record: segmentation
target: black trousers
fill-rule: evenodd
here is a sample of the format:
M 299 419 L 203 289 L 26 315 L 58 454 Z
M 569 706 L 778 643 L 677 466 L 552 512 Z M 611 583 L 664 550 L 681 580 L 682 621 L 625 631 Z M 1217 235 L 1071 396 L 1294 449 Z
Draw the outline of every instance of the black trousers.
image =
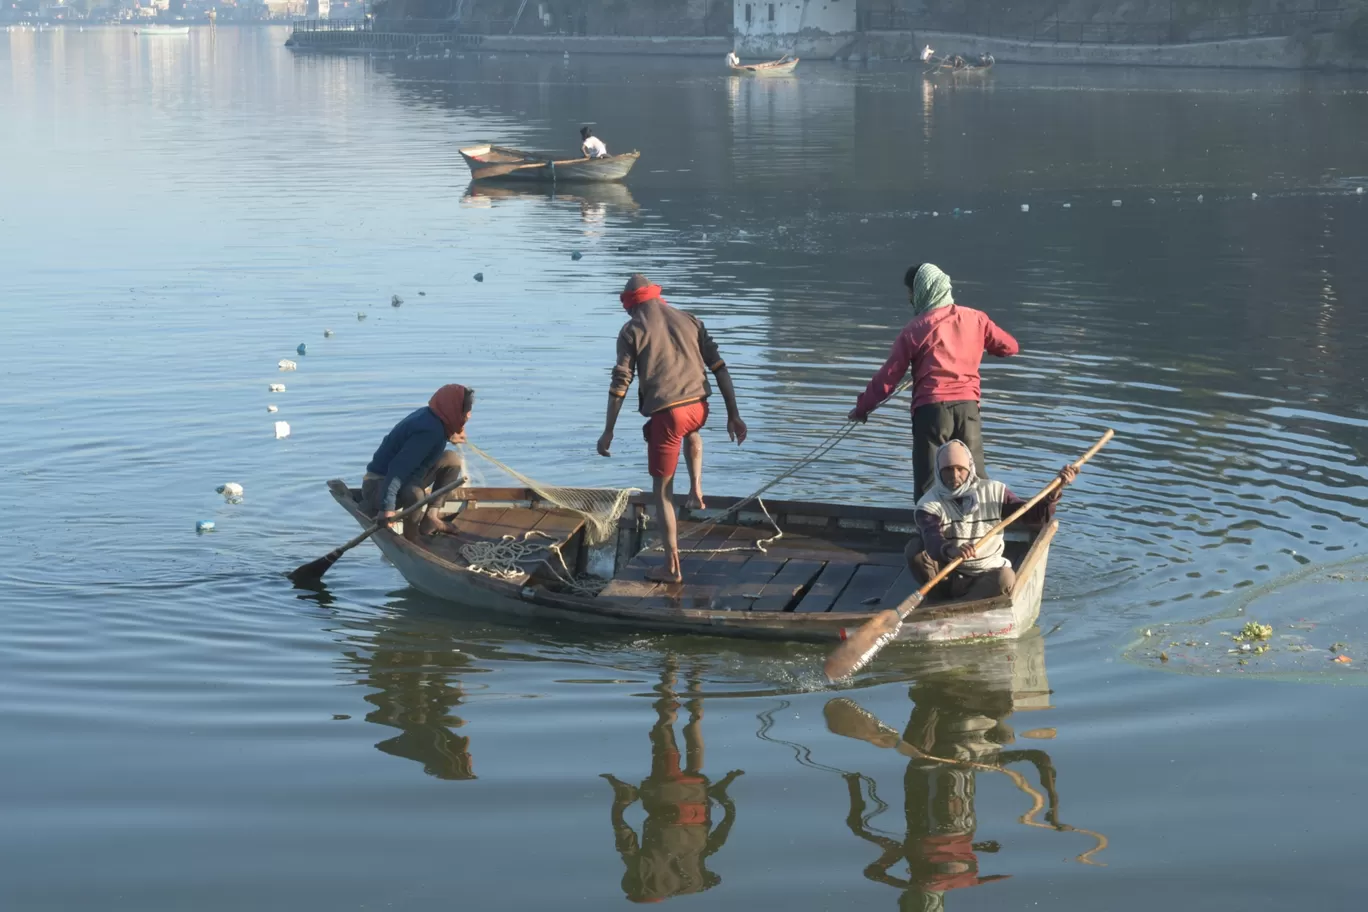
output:
M 912 413 L 914 482 L 917 500 L 929 489 L 935 476 L 935 453 L 939 446 L 951 440 L 959 440 L 968 447 L 974 459 L 976 472 L 979 478 L 989 478 L 984 463 L 980 409 L 977 400 L 934 403 L 917 407 Z
M 412 505 L 426 496 L 429 490 L 442 487 L 456 481 L 465 475 L 465 464 L 459 453 L 448 448 L 424 476 L 411 479 L 400 487 L 396 500 L 396 509 L 401 510 Z M 376 515 L 383 500 L 383 479 L 363 479 L 361 507 L 369 515 Z M 418 513 L 416 520 L 420 520 L 428 508 L 439 512 L 445 501 L 443 497 Z

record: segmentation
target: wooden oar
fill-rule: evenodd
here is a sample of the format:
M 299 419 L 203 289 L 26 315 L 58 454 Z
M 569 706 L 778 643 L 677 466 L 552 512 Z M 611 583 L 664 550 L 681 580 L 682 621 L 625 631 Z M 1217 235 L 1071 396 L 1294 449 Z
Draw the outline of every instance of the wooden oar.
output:
M 896 608 L 883 611 L 865 623 L 832 652 L 825 663 L 824 670 L 829 681 L 834 683 L 846 680 L 868 664 L 882 648 L 898 634 L 903 622 L 921 603 L 927 594 L 963 562 L 964 557 L 957 557 L 944 566 L 940 572 Z M 1048 485 L 1009 516 L 1000 522 L 974 544 L 977 549 L 1056 490 L 1063 482 L 1057 477 Z M 1071 465 L 1078 470 L 1114 437 L 1114 430 L 1108 429 L 1098 442 Z
M 317 582 L 343 554 L 366 540 L 382 527 L 377 524 L 372 524 L 358 536 L 320 558 L 300 566 L 288 574 L 289 579 L 297 583 Z M 440 488 L 408 507 L 398 512 L 391 518 L 391 522 L 404 518 L 431 502 L 465 484 L 467 480 L 463 477 L 457 481 Z

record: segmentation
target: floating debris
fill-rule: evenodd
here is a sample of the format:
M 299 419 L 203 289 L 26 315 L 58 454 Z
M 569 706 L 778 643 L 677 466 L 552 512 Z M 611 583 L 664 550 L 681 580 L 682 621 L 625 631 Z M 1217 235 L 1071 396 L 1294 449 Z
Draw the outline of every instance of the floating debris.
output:
M 325 329 L 322 335 L 326 338 L 332 337 L 334 333 L 332 329 Z
M 306 344 L 302 342 L 297 346 L 296 350 L 298 355 L 302 356 L 306 354 Z
M 398 295 L 396 294 L 391 297 L 391 305 L 394 307 L 400 307 L 403 303 L 403 299 Z
M 216 488 L 216 492 L 222 495 L 231 502 L 241 499 L 244 493 L 243 485 L 233 482 L 220 485 Z
M 268 413 L 275 413 L 278 411 L 278 407 L 275 405 L 268 404 L 267 409 Z
M 1118 208 L 1122 206 L 1122 201 L 1118 199 L 1114 199 L 1111 203 L 1112 206 Z
M 1020 211 L 1027 214 L 1030 210 L 1030 205 L 1025 203 L 1020 205 Z
M 1365 188 L 1362 186 L 1358 186 L 1355 191 L 1357 195 L 1365 195 Z
M 298 365 L 295 361 L 287 359 L 283 359 L 278 362 L 278 369 L 281 371 L 292 371 L 296 370 Z
M 367 317 L 366 312 L 358 312 L 356 316 L 358 321 L 364 321 Z
M 1252 192 L 1251 195 L 1251 200 L 1253 201 L 1258 199 L 1258 195 L 1257 192 Z
M 482 272 L 474 274 L 474 280 L 482 283 L 484 280 L 484 276 Z
M 269 385 L 268 391 L 274 393 L 285 392 L 286 388 L 284 384 L 273 384 L 275 383 Z
M 933 211 L 932 214 L 933 217 L 937 217 L 939 216 L 939 212 L 937 211 Z
M 420 296 L 426 296 L 426 292 L 424 291 L 419 291 L 418 294 Z
M 1148 198 L 1148 203 L 1153 205 L 1157 202 L 1155 198 Z
M 1199 194 L 1196 199 L 1198 203 L 1203 203 L 1204 201 L 1204 195 L 1200 194 Z
M 1026 731 L 1020 733 L 1021 737 L 1034 740 L 1053 740 L 1057 735 L 1057 729 L 1050 727 L 1048 728 L 1039 728 Z
M 213 531 L 215 528 L 215 524 L 213 521 L 205 520 L 201 520 L 196 522 L 196 532 L 201 534 L 207 532 Z
M 1340 642 L 1336 642 L 1329 647 L 1329 651 L 1336 653 L 1340 652 L 1348 648 L 1346 643 Z
M 1233 636 L 1234 641 L 1245 643 L 1271 639 L 1273 632 L 1272 625 L 1261 624 L 1255 621 L 1248 621 L 1239 633 Z
M 574 251 L 571 255 L 571 259 L 574 261 L 578 261 L 583 258 L 583 254 L 579 251 Z
M 276 421 L 274 424 L 275 439 L 282 439 L 288 437 L 291 432 L 289 423 L 284 421 Z
M 1067 209 L 1071 209 L 1071 203 L 1066 202 L 1062 204 L 1062 208 Z
M 1166 663 L 1170 660 L 1167 652 L 1160 652 L 1159 657 L 1160 661 Z
M 1348 664 L 1352 662 L 1352 660 L 1348 655 L 1340 654 L 1333 657 L 1330 661 L 1341 664 Z

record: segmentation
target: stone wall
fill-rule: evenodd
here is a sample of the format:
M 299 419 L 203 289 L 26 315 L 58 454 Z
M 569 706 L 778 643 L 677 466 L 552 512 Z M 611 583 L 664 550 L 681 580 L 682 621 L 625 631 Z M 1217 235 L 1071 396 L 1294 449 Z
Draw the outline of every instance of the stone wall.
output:
M 829 59 L 850 43 L 856 31 L 857 19 L 857 0 L 734 0 L 733 15 L 736 49 L 742 56 L 776 56 L 782 54 Z

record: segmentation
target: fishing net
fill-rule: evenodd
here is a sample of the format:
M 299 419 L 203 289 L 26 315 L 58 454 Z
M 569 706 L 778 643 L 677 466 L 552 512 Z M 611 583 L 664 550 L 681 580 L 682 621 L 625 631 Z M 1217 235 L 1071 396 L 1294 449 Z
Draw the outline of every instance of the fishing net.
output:
M 525 475 L 472 444 L 466 443 L 463 447 L 533 492 L 541 499 L 559 508 L 573 512 L 584 518 L 586 543 L 592 546 L 612 540 L 616 534 L 618 521 L 625 512 L 632 495 L 640 491 L 635 489 L 569 487 L 549 485 Z

